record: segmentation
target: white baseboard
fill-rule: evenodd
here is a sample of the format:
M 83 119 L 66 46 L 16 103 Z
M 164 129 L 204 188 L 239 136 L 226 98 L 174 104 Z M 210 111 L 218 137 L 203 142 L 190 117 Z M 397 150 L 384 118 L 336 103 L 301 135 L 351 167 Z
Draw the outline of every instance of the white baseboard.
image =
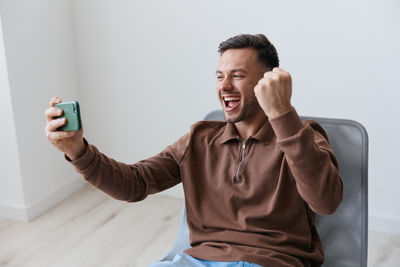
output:
M 27 222 L 27 219 L 25 206 L 20 205 L 16 205 L 5 203 L 0 203 L 0 217 L 6 218 L 19 221 L 26 222 Z
M 393 234 L 400 235 L 400 219 L 398 218 L 394 218 L 375 216 L 369 216 L 368 225 L 369 230 L 388 233 Z
M 0 203 L 0 216 L 6 218 L 23 222 L 27 222 L 31 221 L 40 215 L 47 210 L 60 202 L 87 184 L 87 183 L 82 177 L 78 177 L 67 184 L 61 187 L 57 190 L 44 198 L 28 206 L 22 206 L 12 205 L 5 203 Z

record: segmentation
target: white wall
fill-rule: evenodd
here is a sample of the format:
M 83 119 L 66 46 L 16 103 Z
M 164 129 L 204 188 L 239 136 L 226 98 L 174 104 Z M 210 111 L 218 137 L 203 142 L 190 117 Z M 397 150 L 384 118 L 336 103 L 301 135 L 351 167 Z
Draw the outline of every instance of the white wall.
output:
M 219 108 L 215 92 L 215 70 L 218 60 L 216 49 L 220 41 L 239 33 L 265 33 L 277 47 L 281 60 L 281 67 L 292 73 L 294 83 L 293 104 L 301 114 L 354 119 L 362 123 L 369 130 L 370 142 L 369 187 L 370 225 L 380 230 L 399 231 L 400 209 L 397 189 L 400 185 L 396 169 L 398 156 L 400 127 L 397 122 L 399 90 L 400 33 L 399 2 L 395 1 L 283 1 L 217 1 L 149 0 L 145 1 L 63 0 L 2 0 L 0 6 L 9 82 L 9 90 L 3 73 L 1 99 L 6 114 L 4 121 L 9 128 L 1 137 L 17 136 L 6 144 L 12 154 L 12 165 L 21 170 L 10 170 L 4 164 L 0 168 L 0 186 L 6 185 L 18 191 L 18 182 L 23 188 L 14 200 L 1 198 L 2 202 L 24 203 L 27 215 L 36 214 L 79 187 L 83 182 L 44 137 L 44 111 L 51 96 L 58 95 L 67 100 L 78 99 L 80 103 L 86 138 L 108 155 L 125 162 L 134 162 L 157 153 L 189 130 L 190 125 L 211 110 Z M 4 177 L 15 176 L 17 180 L 11 182 Z
M 281 67 L 292 73 L 294 83 L 293 104 L 302 115 L 310 115 L 353 119 L 362 123 L 369 131 L 370 143 L 369 186 L 370 225 L 381 230 L 389 228 L 382 221 L 390 224 L 393 231 L 399 231 L 400 211 L 398 190 L 400 183 L 397 172 L 400 128 L 396 115 L 400 113 L 398 102 L 399 94 L 400 24 L 400 5 L 398 1 L 261 1 L 191 1 L 169 0 L 125 1 L 73 0 L 77 36 L 79 68 L 79 83 L 82 89 L 82 97 L 87 103 L 85 117 L 91 118 L 86 123 L 85 135 L 105 153 L 121 161 L 133 162 L 156 153 L 188 131 L 190 125 L 201 118 L 208 112 L 219 107 L 216 99 L 214 74 L 218 60 L 216 49 L 220 41 L 239 33 L 265 33 L 277 47 L 281 60 Z
M 0 20 L 0 120 L 2 129 L 0 132 L 0 161 L 2 164 L 0 168 L 0 214 L 8 214 L 14 218 L 18 218 L 20 220 L 24 220 L 25 216 L 23 211 L 21 211 L 25 205 L 20 170 L 18 150 L 16 136 L 14 118 L 12 107 L 10 91 L 8 77 L 6 60 L 5 55 L 2 29 Z
M 6 78 L 2 77 L 2 93 L 1 104 L 5 103 L 5 115 L 4 119 L 6 131 L 1 133 L 2 140 L 5 144 L 6 152 L 2 149 L 2 157 L 11 155 L 6 164 L 0 166 L 1 210 L 5 212 L 1 216 L 24 220 L 30 220 L 68 195 L 84 184 L 81 178 L 64 162 L 63 155 L 52 147 L 45 137 L 44 131 L 45 121 L 44 112 L 48 105 L 50 98 L 54 95 L 59 95 L 67 99 L 78 99 L 78 91 L 75 46 L 75 37 L 71 11 L 71 2 L 67 0 L 42 0 L 38 1 L 20 0 L 0 1 L 0 14 L 2 22 L 6 59 L 8 71 L 9 88 L 7 88 Z M 11 193 L 18 191 L 15 198 Z M 7 74 L 2 72 L 3 77 Z

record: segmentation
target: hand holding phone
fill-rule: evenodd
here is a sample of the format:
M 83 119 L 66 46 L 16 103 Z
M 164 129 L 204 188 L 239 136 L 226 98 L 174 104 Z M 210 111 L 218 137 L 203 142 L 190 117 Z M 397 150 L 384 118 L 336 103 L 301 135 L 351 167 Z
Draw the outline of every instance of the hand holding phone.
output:
M 86 146 L 83 141 L 83 131 L 78 101 L 63 102 L 59 97 L 53 97 L 50 101 L 50 107 L 46 110 L 45 114 L 47 121 L 45 129 L 47 139 L 59 150 L 63 152 L 72 160 L 79 158 L 79 156 L 83 154 L 86 149 Z

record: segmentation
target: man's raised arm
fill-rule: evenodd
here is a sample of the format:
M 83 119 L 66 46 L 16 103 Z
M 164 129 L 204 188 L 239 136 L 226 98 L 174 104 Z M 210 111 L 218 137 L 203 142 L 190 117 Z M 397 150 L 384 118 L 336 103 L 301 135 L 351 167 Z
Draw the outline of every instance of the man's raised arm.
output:
M 292 81 L 289 73 L 279 68 L 275 68 L 271 71 L 267 71 L 254 89 L 255 94 L 260 105 L 268 117 L 272 127 L 277 137 L 277 142 L 282 151 L 285 153 L 285 157 L 295 181 L 297 189 L 300 195 L 308 204 L 313 211 L 320 214 L 331 214 L 337 209 L 341 202 L 343 197 L 343 184 L 339 174 L 337 161 L 329 145 L 326 133 L 315 121 L 309 121 L 303 124 L 294 108 L 292 106 L 290 101 L 292 93 Z
M 95 146 L 88 143 L 83 137 L 83 130 L 76 132 L 67 132 L 57 131 L 58 128 L 66 123 L 65 119 L 55 118 L 62 114 L 62 110 L 54 107 L 55 103 L 61 103 L 61 99 L 56 97 L 51 99 L 50 106 L 46 111 L 47 123 L 45 129 L 47 138 L 54 146 L 65 154 L 65 159 L 73 165 L 76 171 L 82 175 L 85 180 L 116 199 L 130 202 L 143 200 L 148 194 L 156 193 L 171 187 L 181 182 L 179 164 L 188 146 L 189 138 L 189 134 L 185 135 L 176 142 L 157 155 L 133 164 L 128 164 L 120 162 L 108 157 L 99 151 Z

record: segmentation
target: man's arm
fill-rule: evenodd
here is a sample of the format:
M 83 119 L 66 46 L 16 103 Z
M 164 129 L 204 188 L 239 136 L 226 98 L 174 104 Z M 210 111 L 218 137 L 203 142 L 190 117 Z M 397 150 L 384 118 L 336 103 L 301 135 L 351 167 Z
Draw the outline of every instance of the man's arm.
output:
M 308 204 L 313 211 L 319 214 L 331 214 L 337 209 L 341 202 L 343 197 L 343 185 L 339 174 L 337 161 L 329 145 L 327 135 L 321 126 L 314 121 L 308 121 L 302 123 L 294 108 L 278 117 L 269 120 L 277 136 L 277 143 L 280 148 L 285 154 L 285 158 L 296 184 L 297 189 L 300 195 Z
M 189 133 L 157 155 L 133 164 L 128 164 L 120 162 L 108 157 L 99 151 L 95 146 L 90 144 L 85 139 L 84 141 L 86 148 L 84 152 L 80 157 L 73 161 L 65 154 L 65 159 L 73 165 L 76 171 L 82 175 L 85 180 L 116 199 L 131 202 L 139 201 L 144 199 L 150 194 L 159 192 L 169 188 L 181 182 L 179 164 L 187 148 L 189 140 Z
M 292 81 L 289 73 L 279 68 L 275 68 L 271 71 L 267 71 L 254 89 L 255 94 L 260 105 L 268 117 L 272 127 L 277 137 L 277 142 L 282 151 L 285 153 L 285 157 L 297 186 L 297 189 L 300 195 L 308 204 L 313 211 L 320 214 L 330 214 L 334 212 L 342 201 L 343 195 L 343 185 L 339 174 L 337 161 L 329 145 L 325 131 L 316 122 L 310 121 L 303 124 L 295 110 L 292 106 L 290 101 L 292 93 Z
M 189 144 L 189 133 L 157 155 L 134 164 L 127 164 L 116 161 L 99 152 L 95 146 L 89 144 L 83 137 L 83 128 L 77 132 L 67 132 L 59 131 L 58 128 L 66 123 L 65 118 L 59 120 L 58 116 L 62 115 L 62 109 L 54 107 L 56 103 L 60 103 L 63 101 L 58 97 L 53 97 L 50 101 L 50 106 L 45 112 L 47 122 L 45 127 L 46 137 L 56 148 L 64 153 L 66 160 L 70 162 L 81 175 L 90 183 L 117 199 L 128 201 L 138 201 L 143 199 L 149 194 L 155 193 L 164 190 L 173 186 L 180 182 L 180 169 L 179 165 Z

